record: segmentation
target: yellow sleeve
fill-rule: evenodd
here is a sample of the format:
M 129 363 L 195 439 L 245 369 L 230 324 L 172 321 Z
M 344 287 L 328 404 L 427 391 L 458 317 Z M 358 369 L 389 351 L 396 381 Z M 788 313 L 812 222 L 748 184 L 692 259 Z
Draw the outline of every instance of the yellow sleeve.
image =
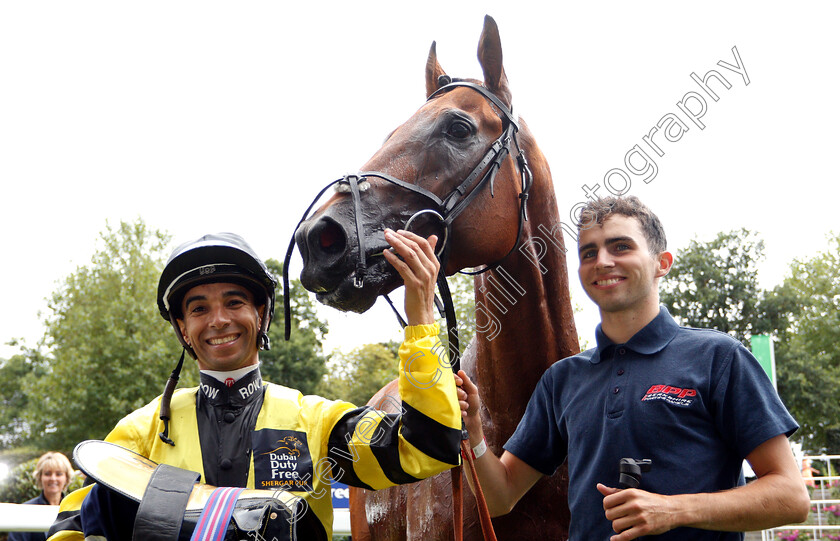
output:
M 59 508 L 59 512 L 50 530 L 52 534 L 47 541 L 81 541 L 85 539 L 81 528 L 80 511 L 82 503 L 93 485 L 90 485 L 85 487 L 75 490 L 62 499 Z
M 329 445 L 329 456 L 335 463 L 333 470 L 337 479 L 350 485 L 371 489 L 378 489 L 397 484 L 409 483 L 437 474 L 461 463 L 459 453 L 461 427 L 461 418 L 454 380 L 445 349 L 438 339 L 438 324 L 406 327 L 405 339 L 400 349 L 400 368 L 398 387 L 401 401 L 390 397 L 384 399 L 390 404 L 380 404 L 377 408 L 365 407 L 347 411 L 330 432 Z M 398 413 L 386 413 L 379 406 Z

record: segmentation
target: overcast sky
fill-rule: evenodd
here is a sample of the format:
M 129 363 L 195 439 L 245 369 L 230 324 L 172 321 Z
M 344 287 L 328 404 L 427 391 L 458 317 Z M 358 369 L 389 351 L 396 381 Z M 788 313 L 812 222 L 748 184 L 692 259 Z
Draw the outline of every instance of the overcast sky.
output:
M 63 278 L 88 262 L 106 225 L 143 218 L 149 226 L 170 232 L 176 244 L 216 230 L 240 232 L 264 258 L 282 259 L 295 223 L 318 190 L 329 181 L 360 168 L 386 136 L 424 103 L 424 64 L 433 39 L 443 68 L 456 77 L 481 77 L 475 51 L 485 12 L 497 20 L 516 111 L 526 119 L 551 165 L 563 217 L 585 196 L 582 186 L 605 185 L 605 174 L 624 165 L 625 155 L 637 144 L 656 162 L 657 174 L 647 183 L 632 175 L 630 191 L 648 203 L 664 222 L 673 251 L 686 246 L 690 239 L 710 240 L 720 231 L 743 227 L 758 231 L 766 243 L 767 259 L 760 276 L 764 288 L 780 283 L 793 257 L 809 257 L 826 246 L 825 234 L 839 230 L 837 168 L 839 9 L 835 2 L 715 2 L 694 3 L 654 2 L 473 2 L 316 2 L 47 1 L 0 2 L 0 156 L 3 302 L 0 342 L 22 337 L 32 347 L 41 335 L 45 299 Z M 383 302 L 366 315 L 344 315 L 325 309 L 332 323 L 328 349 L 399 337 L 398 326 Z M 664 143 L 660 157 L 642 139 L 668 114 L 681 117 L 688 128 L 678 141 Z M 678 105 L 689 92 L 706 98 L 703 129 L 689 120 Z M 574 283 L 575 300 L 585 308 L 578 321 L 579 334 L 590 338 L 598 315 Z M 720 99 L 713 102 L 692 78 L 716 69 L 731 87 L 709 83 Z M 698 111 L 699 101 L 689 99 L 685 106 Z M 300 258 L 295 257 L 292 273 L 300 273 Z M 0 358 L 17 350 L 1 347 Z M 619 190 L 620 176 L 608 179 Z

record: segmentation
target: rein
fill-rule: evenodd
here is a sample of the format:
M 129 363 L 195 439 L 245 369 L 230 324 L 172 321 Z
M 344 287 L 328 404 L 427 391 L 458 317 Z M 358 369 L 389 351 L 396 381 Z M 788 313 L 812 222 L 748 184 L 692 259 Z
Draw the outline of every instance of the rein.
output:
M 509 108 L 496 96 L 481 85 L 461 80 L 453 80 L 444 74 L 438 79 L 442 86 L 428 97 L 428 101 L 455 88 L 464 87 L 478 92 L 498 110 L 503 122 L 502 133 L 491 145 L 469 174 L 443 199 L 428 190 L 379 171 L 370 171 L 347 175 L 330 183 L 320 191 L 304 213 L 295 229 L 284 259 L 283 284 L 285 327 L 285 339 L 289 340 L 291 332 L 291 315 L 289 277 L 289 265 L 295 244 L 295 235 L 312 210 L 315 204 L 331 186 L 345 187 L 352 199 L 356 232 L 358 240 L 358 258 L 355 269 L 354 286 L 362 289 L 367 268 L 364 229 L 361 218 L 361 187 L 371 178 L 377 178 L 424 197 L 433 204 L 433 209 L 423 209 L 409 219 L 408 224 L 419 214 L 425 212 L 437 215 L 445 229 L 443 245 L 436 254 L 442 266 L 436 280 L 442 301 L 434 300 L 447 321 L 448 347 L 453 374 L 460 370 L 460 347 L 455 310 L 444 270 L 451 246 L 450 230 L 454 222 L 479 194 L 484 186 L 488 184 L 493 198 L 495 178 L 503 163 L 511 153 L 511 144 L 516 148 L 515 161 L 519 171 L 521 182 L 519 220 L 516 240 L 507 254 L 497 261 L 475 271 L 461 273 L 475 276 L 497 267 L 520 245 L 524 222 L 528 220 L 526 205 L 533 180 L 532 173 L 518 139 L 519 124 Z M 472 459 L 472 452 L 466 430 L 462 428 L 461 454 L 470 467 L 474 481 L 482 530 L 487 540 L 496 539 Z M 452 474 L 453 492 L 457 492 L 455 500 L 456 523 L 461 522 L 461 531 L 456 527 L 456 540 L 463 537 L 462 486 L 460 468 L 455 468 Z M 389 299 L 385 296 L 403 327 L 405 323 Z

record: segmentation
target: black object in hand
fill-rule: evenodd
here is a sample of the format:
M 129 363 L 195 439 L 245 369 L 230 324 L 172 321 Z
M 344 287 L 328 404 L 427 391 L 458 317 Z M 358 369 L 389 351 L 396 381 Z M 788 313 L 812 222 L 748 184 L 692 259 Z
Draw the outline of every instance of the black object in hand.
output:
M 638 488 L 641 481 L 642 473 L 650 471 L 652 462 L 650 459 L 646 459 L 638 460 L 630 458 L 622 458 L 620 461 L 620 472 L 619 485 L 623 488 Z

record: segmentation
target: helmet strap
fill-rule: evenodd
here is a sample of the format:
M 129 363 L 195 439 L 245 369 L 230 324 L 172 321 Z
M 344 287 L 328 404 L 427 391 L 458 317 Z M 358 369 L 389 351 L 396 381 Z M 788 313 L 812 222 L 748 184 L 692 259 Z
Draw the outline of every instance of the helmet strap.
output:
M 177 365 L 168 379 L 161 399 L 160 410 L 160 418 L 164 423 L 164 430 L 159 435 L 160 439 L 165 443 L 175 447 L 174 441 L 169 438 L 169 421 L 171 417 L 170 405 L 172 396 L 177 385 L 184 360 L 186 349 L 184 347 Z
M 265 313 L 269 308 L 269 299 L 267 299 L 263 309 L 263 314 L 261 318 L 261 322 L 260 329 L 257 336 L 257 345 L 260 350 L 270 350 L 270 340 L 268 334 L 268 330 L 271 320 L 270 314 L 267 318 Z
M 264 350 L 270 350 L 270 340 L 266 329 L 263 328 L 259 331 L 257 339 L 257 344 L 259 349 Z

